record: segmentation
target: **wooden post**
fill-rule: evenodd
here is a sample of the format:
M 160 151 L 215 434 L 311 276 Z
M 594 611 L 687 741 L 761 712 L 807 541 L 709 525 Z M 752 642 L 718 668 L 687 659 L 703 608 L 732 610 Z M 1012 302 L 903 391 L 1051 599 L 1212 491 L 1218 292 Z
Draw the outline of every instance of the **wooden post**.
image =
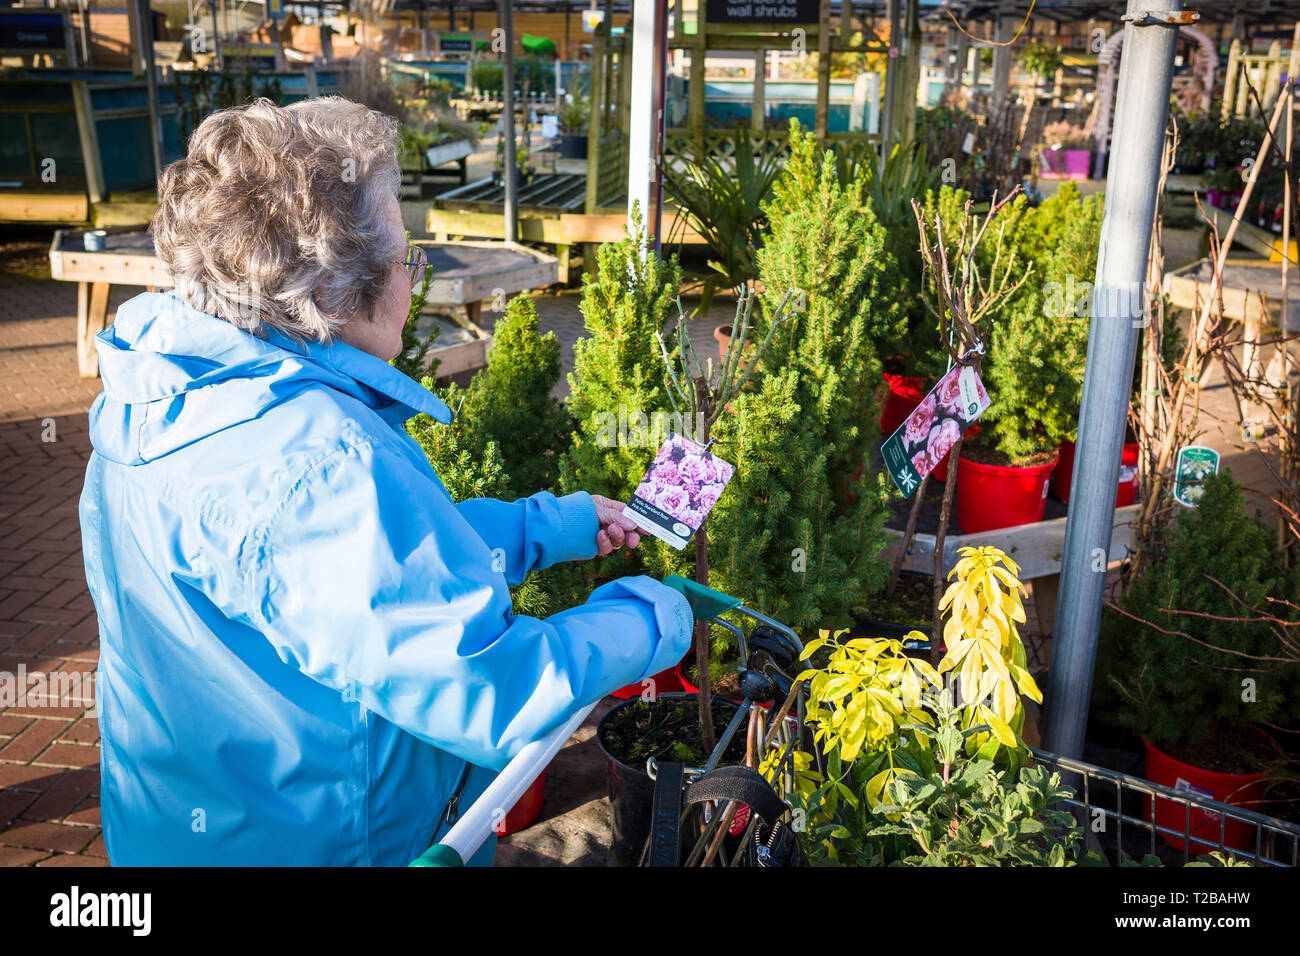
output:
M 814 134 L 818 145 L 824 144 L 827 132 L 829 111 L 829 89 L 831 57 L 830 48 L 831 21 L 830 12 L 830 0 L 821 0 L 818 27 L 818 46 L 817 87 L 814 122 Z
M 1274 40 L 1270 45 L 1267 53 L 1268 59 L 1265 71 L 1265 82 L 1261 100 L 1264 110 L 1271 110 L 1277 99 L 1282 68 L 1281 55 L 1281 44 L 1279 40 Z
M 1221 107 L 1221 118 L 1225 119 L 1230 115 L 1235 98 L 1237 86 L 1239 79 L 1241 48 L 1240 40 L 1234 38 L 1230 44 L 1229 53 L 1225 76 L 1224 92 Z
M 591 83 L 591 98 L 589 118 L 586 189 L 584 212 L 589 215 L 595 213 L 598 200 L 599 162 L 603 132 L 603 115 L 605 104 L 605 40 L 607 25 L 602 23 L 593 34 L 593 49 Z
M 101 157 L 93 113 L 93 106 L 86 80 L 72 80 L 72 89 L 75 112 L 87 185 L 88 198 L 92 206 L 103 202 L 106 194 Z
M 111 285 L 107 283 L 78 282 L 77 357 L 80 376 L 84 378 L 98 378 L 98 360 L 94 345 L 94 337 L 108 326 L 107 309 Z
M 1011 48 L 1007 46 L 994 47 L 993 60 L 991 98 L 991 105 L 995 112 L 1001 110 L 1007 102 L 1011 67 Z M 1014 25 L 1011 17 L 999 16 L 997 20 L 997 40 L 1004 43 L 1009 41 L 1014 31 Z
M 946 40 L 944 48 L 944 66 L 945 94 L 951 94 L 956 88 L 960 86 L 961 72 L 964 65 L 961 61 L 960 48 L 961 33 L 953 26 L 948 26 L 946 33 Z
M 703 138 L 705 103 L 705 64 L 707 44 L 707 17 L 705 3 L 697 3 L 697 29 L 691 49 L 691 59 L 688 96 L 688 126 L 692 133 L 697 149 L 703 149 Z
M 1243 74 L 1238 81 L 1234 106 L 1234 114 L 1238 116 L 1248 116 L 1252 104 L 1249 95 L 1249 75 L 1251 60 L 1249 56 L 1243 55 L 1239 61 L 1239 69 Z
M 765 94 L 766 50 L 759 49 L 754 52 L 754 74 L 751 117 L 751 130 L 760 134 L 765 129 Z

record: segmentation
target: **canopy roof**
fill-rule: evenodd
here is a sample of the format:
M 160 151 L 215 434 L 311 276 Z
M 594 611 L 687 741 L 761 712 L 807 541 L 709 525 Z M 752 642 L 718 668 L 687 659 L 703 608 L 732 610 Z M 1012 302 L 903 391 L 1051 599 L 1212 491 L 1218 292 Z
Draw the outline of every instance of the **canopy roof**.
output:
M 1188 0 L 1184 8 L 1200 13 L 1202 23 L 1230 23 L 1240 14 L 1245 26 L 1293 23 L 1300 19 L 1300 0 Z M 949 10 L 963 23 L 986 20 L 1001 15 L 1024 17 L 1030 6 L 1029 0 L 919 0 L 923 19 L 950 21 L 945 10 Z M 1083 22 L 1090 20 L 1117 21 L 1127 8 L 1126 0 L 1039 0 L 1034 5 L 1033 20 L 1050 20 L 1060 23 Z M 457 12 L 470 10 L 496 11 L 498 0 L 395 0 L 395 7 L 402 9 L 444 9 L 452 5 Z M 591 0 L 512 0 L 512 9 L 522 12 L 578 12 L 592 8 Z M 852 10 L 882 17 L 887 15 L 887 0 L 852 0 Z M 615 13 L 627 13 L 632 5 L 631 0 L 613 0 L 608 6 Z M 842 0 L 831 0 L 832 13 L 838 16 Z M 606 0 L 596 0 L 597 9 L 606 9 Z

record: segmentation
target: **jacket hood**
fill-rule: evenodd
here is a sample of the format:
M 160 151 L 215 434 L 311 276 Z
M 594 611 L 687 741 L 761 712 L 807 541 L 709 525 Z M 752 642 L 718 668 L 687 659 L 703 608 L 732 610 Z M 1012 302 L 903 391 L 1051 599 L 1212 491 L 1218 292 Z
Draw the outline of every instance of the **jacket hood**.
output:
M 112 325 L 95 337 L 103 389 L 90 410 L 90 437 L 97 453 L 122 464 L 143 464 L 214 433 L 252 419 L 304 389 L 324 385 L 355 397 L 395 427 L 421 411 L 444 424 L 451 421 L 451 411 L 436 396 L 384 361 L 340 341 L 328 345 L 300 343 L 273 329 L 260 338 L 224 320 L 188 307 L 173 293 L 142 293 L 121 306 Z

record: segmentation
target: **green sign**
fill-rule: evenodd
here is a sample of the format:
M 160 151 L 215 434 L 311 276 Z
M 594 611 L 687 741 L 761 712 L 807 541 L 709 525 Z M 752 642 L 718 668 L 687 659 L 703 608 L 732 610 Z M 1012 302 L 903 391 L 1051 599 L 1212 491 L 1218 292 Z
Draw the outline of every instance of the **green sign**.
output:
M 1189 446 L 1180 450 L 1176 463 L 1173 496 L 1179 503 L 1189 507 L 1195 507 L 1203 493 L 1205 480 L 1217 473 L 1220 459 L 1219 453 L 1207 447 L 1199 446 Z

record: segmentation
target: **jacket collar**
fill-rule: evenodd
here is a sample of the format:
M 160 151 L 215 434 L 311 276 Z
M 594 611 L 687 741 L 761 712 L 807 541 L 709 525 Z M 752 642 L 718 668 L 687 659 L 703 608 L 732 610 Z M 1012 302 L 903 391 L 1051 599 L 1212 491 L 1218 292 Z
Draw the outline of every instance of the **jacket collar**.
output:
M 267 329 L 265 340 L 279 348 L 302 356 L 311 362 L 331 370 L 357 383 L 367 391 L 367 404 L 389 424 L 399 424 L 419 413 L 426 413 L 440 423 L 447 424 L 454 418 L 449 408 L 430 391 L 387 362 L 339 340 L 330 343 L 300 342 L 277 330 Z

